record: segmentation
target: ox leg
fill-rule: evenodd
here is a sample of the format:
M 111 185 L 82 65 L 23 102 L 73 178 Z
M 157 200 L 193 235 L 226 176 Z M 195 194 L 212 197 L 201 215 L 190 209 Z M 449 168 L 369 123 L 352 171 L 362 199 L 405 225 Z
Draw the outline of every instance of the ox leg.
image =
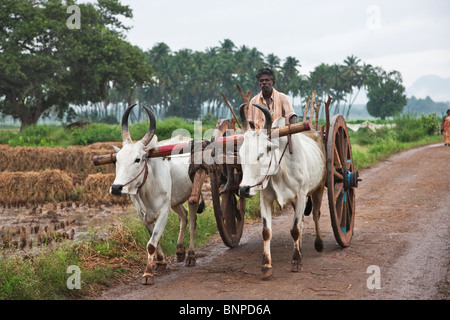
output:
M 273 201 L 268 200 L 270 199 L 264 199 L 261 195 L 261 216 L 263 224 L 263 228 L 262 235 L 264 243 L 263 249 L 262 268 L 261 267 L 262 275 L 262 280 L 268 280 L 272 277 L 273 273 L 270 244 L 272 236 L 272 205 Z
M 303 195 L 297 197 L 298 201 L 294 206 L 294 210 L 295 212 L 292 227 L 290 232 L 294 242 L 294 251 L 292 261 L 292 272 L 298 272 L 303 269 L 302 264 L 302 242 L 303 220 L 303 214 L 305 209 L 306 203 L 306 197 Z
M 315 223 L 315 226 L 316 236 L 314 245 L 316 250 L 319 252 L 322 252 L 324 247 L 322 238 L 320 234 L 320 227 L 319 222 L 321 213 L 320 211 L 322 200 L 324 189 L 324 187 L 320 187 L 319 189 L 312 194 L 313 210 L 313 219 Z
M 185 232 L 187 224 L 187 212 L 185 208 L 181 205 L 179 206 L 173 208 L 173 209 L 178 215 L 180 219 L 180 228 L 178 237 L 176 250 L 177 262 L 183 262 L 185 259 L 186 254 L 185 253 L 185 249 L 184 242 Z
M 158 258 L 157 249 L 158 249 L 160 238 L 167 222 L 167 219 L 170 212 L 170 207 L 165 212 L 161 212 L 154 225 L 154 228 L 150 227 L 153 231 L 150 239 L 147 244 L 147 248 L 148 258 L 147 263 L 142 280 L 142 284 L 149 285 L 154 284 L 153 260 L 156 252 Z
M 158 243 L 156 251 L 156 270 L 160 271 L 166 269 L 167 263 L 166 259 L 159 242 Z M 154 224 L 150 224 L 152 225 L 146 225 L 147 230 L 149 233 L 151 238 L 154 228 Z
M 196 264 L 196 259 L 194 241 L 195 237 L 196 223 L 197 215 L 197 211 L 199 204 L 194 204 L 196 205 L 189 205 L 189 223 L 190 241 L 188 253 L 188 257 L 187 257 L 185 265 L 191 267 L 195 266 Z

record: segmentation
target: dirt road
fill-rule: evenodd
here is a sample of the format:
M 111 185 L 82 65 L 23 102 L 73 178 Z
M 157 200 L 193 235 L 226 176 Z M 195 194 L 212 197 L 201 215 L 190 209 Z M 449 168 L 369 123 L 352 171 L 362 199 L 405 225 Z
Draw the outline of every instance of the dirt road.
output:
M 206 247 L 198 251 L 197 267 L 189 268 L 175 262 L 155 278 L 155 285 L 143 286 L 139 284 L 140 274 L 136 274 L 136 281 L 107 290 L 97 299 L 128 299 L 171 300 L 175 299 L 238 300 L 249 300 L 272 299 L 276 300 L 305 299 L 364 299 L 450 299 L 450 148 L 439 144 L 411 150 L 392 157 L 372 168 L 359 172 L 363 180 L 357 190 L 355 233 L 350 247 L 342 250 L 336 243 L 332 232 L 326 195 L 323 202 L 321 223 L 324 242 L 324 251 L 320 253 L 314 250 L 314 224 L 311 216 L 305 217 L 305 228 L 303 236 L 303 272 L 292 274 L 290 263 L 293 251 L 292 239 L 289 231 L 292 218 L 292 208 L 287 208 L 274 219 L 272 249 L 274 272 L 273 280 L 265 281 L 260 280 L 262 249 L 261 223 L 246 224 L 241 242 L 237 248 L 227 249 L 218 238 Z

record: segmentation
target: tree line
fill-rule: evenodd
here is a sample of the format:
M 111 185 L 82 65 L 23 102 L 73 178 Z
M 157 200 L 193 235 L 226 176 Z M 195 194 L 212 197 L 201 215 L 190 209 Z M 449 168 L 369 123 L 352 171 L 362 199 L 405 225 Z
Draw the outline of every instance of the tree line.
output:
M 258 69 L 269 66 L 276 72 L 276 89 L 290 95 L 294 105 L 304 106 L 306 97 L 315 89 L 319 101 L 325 102 L 329 94 L 333 98 L 332 113 L 340 113 L 348 117 L 355 99 L 362 90 L 366 90 L 369 99 L 368 110 L 371 115 L 383 118 L 401 111 L 406 102 L 400 72 L 388 72 L 365 63 L 353 55 L 348 56 L 341 64 L 330 65 L 322 63 L 307 75 L 302 73 L 300 61 L 292 55 L 282 59 L 271 53 L 265 55 L 256 48 L 251 48 L 245 45 L 238 47 L 229 39 L 225 39 L 216 46 L 200 51 L 182 49 L 174 52 L 162 41 L 146 51 L 125 41 L 125 33 L 129 28 L 120 22 L 120 17 L 132 18 L 132 10 L 118 0 L 99 0 L 94 4 L 78 4 L 72 0 L 3 0 L 0 4 L 0 53 L 0 111 L 3 116 L 10 115 L 21 122 L 21 128 L 36 123 L 40 116 L 52 115 L 67 121 L 80 117 L 92 108 L 97 119 L 118 119 L 126 106 L 136 102 L 144 104 L 153 109 L 160 119 L 176 116 L 186 119 L 200 119 L 206 112 L 218 118 L 228 117 L 229 113 L 221 94 L 223 92 L 236 112 L 243 99 L 236 88 L 236 83 L 245 91 L 250 90 L 253 95 L 259 92 L 255 76 Z M 69 15 L 66 8 L 71 5 L 77 5 L 81 15 L 81 25 L 79 29 L 69 29 L 66 23 Z

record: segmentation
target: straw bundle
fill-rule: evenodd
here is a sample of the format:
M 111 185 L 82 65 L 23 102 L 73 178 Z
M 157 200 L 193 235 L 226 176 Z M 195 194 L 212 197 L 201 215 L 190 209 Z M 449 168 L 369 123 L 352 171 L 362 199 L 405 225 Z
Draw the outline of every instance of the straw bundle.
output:
M 115 179 L 115 174 L 93 174 L 88 176 L 84 182 L 83 187 L 83 192 L 81 196 L 81 202 L 91 204 L 93 205 L 110 204 L 127 205 L 132 203 L 128 196 L 121 196 L 121 197 L 110 195 L 109 190 Z
M 0 204 L 4 206 L 12 206 L 16 207 L 28 204 L 41 204 L 47 202 L 62 202 L 71 200 L 75 197 L 76 191 L 73 185 L 73 180 L 65 173 L 60 170 L 46 170 L 39 172 L 0 172 Z
M 102 145 L 82 147 L 80 146 L 73 146 L 66 148 L 54 147 L 12 147 L 5 145 L 0 145 L 0 171 L 8 171 L 12 172 L 21 171 L 40 171 L 48 169 L 57 169 L 72 173 L 77 173 L 92 174 L 98 172 L 110 173 L 114 172 L 114 166 L 110 165 L 101 166 L 97 167 L 93 165 L 92 156 L 114 152 L 110 144 L 106 149 L 106 143 L 102 143 Z

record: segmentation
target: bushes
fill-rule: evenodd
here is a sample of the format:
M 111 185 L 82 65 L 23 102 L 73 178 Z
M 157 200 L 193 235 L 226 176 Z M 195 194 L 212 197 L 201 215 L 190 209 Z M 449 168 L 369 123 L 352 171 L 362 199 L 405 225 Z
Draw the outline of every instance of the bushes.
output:
M 416 117 L 411 114 L 404 114 L 394 119 L 396 126 L 394 130 L 397 136 L 397 140 L 404 142 L 411 142 L 416 141 L 428 135 L 434 134 L 437 130 L 440 120 L 435 113 L 426 116 L 422 113 L 420 118 Z
M 61 127 L 46 125 L 32 125 L 20 132 L 8 131 L 2 131 L 0 134 L 0 144 L 7 144 L 11 146 L 61 146 L 65 147 L 76 144 L 70 132 Z
M 92 123 L 94 124 L 87 125 L 80 128 L 74 128 L 70 130 L 72 136 L 71 145 L 88 145 L 97 142 L 121 141 L 121 130 L 119 125 L 110 125 L 103 123 Z
M 421 117 L 416 117 L 410 114 L 404 114 L 394 119 L 395 126 L 391 129 L 384 127 L 379 129 L 374 132 L 366 128 L 362 128 L 356 132 L 349 131 L 352 148 L 353 157 L 356 169 L 361 169 L 372 165 L 383 159 L 403 150 L 416 146 L 422 145 L 439 141 L 441 138 L 435 134 L 439 123 L 439 119 L 435 114 L 431 114 L 425 117 L 422 113 Z
M 75 145 L 89 145 L 98 142 L 108 142 L 110 141 L 121 142 L 121 126 L 102 123 L 94 123 L 80 127 L 76 127 L 69 129 L 64 129 L 63 127 L 44 125 L 32 125 L 20 132 L 10 131 L 0 131 L 0 144 L 7 144 L 11 146 L 21 146 L 42 147 L 46 146 L 53 147 L 57 146 L 64 147 Z M 164 140 L 172 137 L 173 132 L 178 129 L 186 130 L 192 137 L 194 132 L 194 125 L 180 118 L 173 117 L 165 120 L 157 122 L 156 134 L 159 141 Z M 130 133 L 133 140 L 138 140 L 142 138 L 148 130 L 149 122 L 147 121 L 130 125 Z

